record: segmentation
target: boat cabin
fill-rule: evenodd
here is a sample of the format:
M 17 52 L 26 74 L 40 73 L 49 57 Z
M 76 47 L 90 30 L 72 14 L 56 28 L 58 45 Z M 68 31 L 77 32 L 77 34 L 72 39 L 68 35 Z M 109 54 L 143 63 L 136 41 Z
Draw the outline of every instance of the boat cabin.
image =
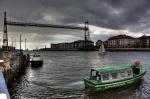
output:
M 112 80 L 117 80 L 125 78 L 135 76 L 133 75 L 139 74 L 140 70 L 140 66 L 136 66 L 132 64 L 126 64 L 128 65 L 124 65 L 114 66 L 108 67 L 96 69 L 91 69 L 90 79 L 93 80 L 98 80 L 103 82 L 107 81 L 105 82 Z
M 32 58 L 31 61 L 41 61 L 42 59 L 41 60 L 41 55 L 37 53 L 35 53 Z
M 32 56 L 34 57 L 39 57 L 41 56 L 36 54 L 34 55 Z
M 43 64 L 43 59 L 41 59 L 40 54 L 37 54 L 35 53 L 32 58 L 30 62 L 31 62 L 31 66 L 35 67 L 40 66 L 44 65 Z

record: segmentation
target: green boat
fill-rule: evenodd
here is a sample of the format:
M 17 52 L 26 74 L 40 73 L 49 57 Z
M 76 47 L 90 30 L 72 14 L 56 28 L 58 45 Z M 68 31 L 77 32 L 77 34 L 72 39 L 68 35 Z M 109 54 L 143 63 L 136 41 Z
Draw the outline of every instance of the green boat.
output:
M 90 89 L 91 90 L 97 91 L 111 89 L 111 88 L 115 88 L 129 85 L 140 81 L 145 74 L 147 70 L 142 66 L 144 65 L 141 65 L 139 61 L 137 61 L 133 64 L 127 64 L 115 66 L 104 67 L 104 68 L 91 69 L 90 77 L 83 78 L 85 86 L 86 87 Z

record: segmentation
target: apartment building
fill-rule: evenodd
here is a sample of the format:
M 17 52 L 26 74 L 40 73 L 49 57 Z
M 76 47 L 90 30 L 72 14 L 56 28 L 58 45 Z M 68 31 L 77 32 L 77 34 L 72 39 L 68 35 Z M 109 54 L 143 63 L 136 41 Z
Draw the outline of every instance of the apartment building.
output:
M 100 46 L 102 42 L 101 40 L 97 40 L 95 44 L 95 46 Z
M 61 43 L 53 44 L 52 42 L 51 47 L 51 49 L 56 50 L 60 50 L 73 49 L 73 43 L 71 42 L 69 43 Z
M 108 48 L 130 48 L 134 47 L 135 42 L 135 38 L 132 37 L 127 35 L 119 35 L 111 37 L 108 39 Z
M 140 47 L 145 48 L 149 48 L 150 46 L 150 36 L 142 35 L 144 36 L 139 37 L 138 39 L 140 46 Z
M 56 50 L 66 50 L 75 49 L 79 49 L 83 47 L 84 47 L 85 43 L 85 40 L 78 40 L 73 42 L 67 43 L 61 43 L 53 44 L 52 42 L 51 47 L 51 49 Z M 86 40 L 86 45 L 93 45 L 94 47 L 94 42 L 89 40 L 87 42 Z

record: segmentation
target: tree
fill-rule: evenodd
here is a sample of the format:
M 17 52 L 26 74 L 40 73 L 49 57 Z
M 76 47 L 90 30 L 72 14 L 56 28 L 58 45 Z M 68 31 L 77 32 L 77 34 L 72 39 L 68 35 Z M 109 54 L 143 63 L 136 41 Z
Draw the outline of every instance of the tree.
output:
M 135 42 L 134 46 L 135 48 L 139 48 L 140 46 L 140 41 L 136 41 L 138 42 Z

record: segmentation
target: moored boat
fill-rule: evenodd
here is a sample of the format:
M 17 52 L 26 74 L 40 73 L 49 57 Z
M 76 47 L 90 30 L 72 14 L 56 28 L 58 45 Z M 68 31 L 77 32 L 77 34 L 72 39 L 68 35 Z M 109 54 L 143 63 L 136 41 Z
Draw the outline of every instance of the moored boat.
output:
M 113 88 L 129 85 L 140 81 L 145 74 L 147 70 L 142 66 L 144 65 L 141 65 L 139 61 L 137 61 L 133 64 L 127 64 L 115 66 L 105 67 L 103 68 L 91 69 L 90 77 L 83 78 L 85 86 L 86 87 L 90 89 L 91 90 L 97 91 L 110 89 Z
M 35 67 L 42 66 L 43 65 L 43 61 L 40 56 L 40 54 L 35 53 L 33 56 L 33 57 L 30 62 L 31 62 L 31 66 Z

